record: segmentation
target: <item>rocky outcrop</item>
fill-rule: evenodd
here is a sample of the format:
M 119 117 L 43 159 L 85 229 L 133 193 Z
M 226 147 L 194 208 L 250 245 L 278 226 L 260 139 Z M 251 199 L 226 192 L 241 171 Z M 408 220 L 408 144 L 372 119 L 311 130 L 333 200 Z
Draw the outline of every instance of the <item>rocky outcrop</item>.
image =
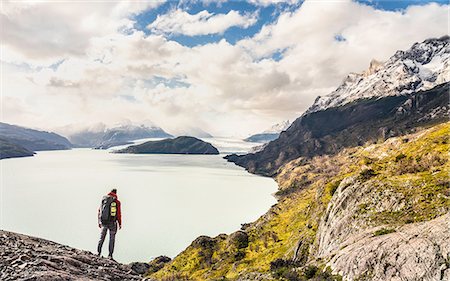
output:
M 5 231 L 0 231 L 0 280 L 8 281 L 13 280 L 34 280 L 38 281 L 77 280 L 142 280 L 142 277 L 134 269 L 142 267 L 136 265 L 132 266 L 128 265 L 124 265 L 108 259 L 99 257 L 89 252 L 76 249 L 46 240 L 19 234 Z
M 327 262 L 334 272 L 344 276 L 346 280 L 450 280 L 450 217 L 448 201 L 448 159 L 429 161 L 437 158 L 439 147 L 426 147 L 432 144 L 447 144 L 447 139 L 443 134 L 441 139 L 437 138 L 426 144 L 417 141 L 426 134 L 422 132 L 403 139 L 393 138 L 386 142 L 384 149 L 375 154 L 374 146 L 369 146 L 365 150 L 386 163 L 383 170 L 372 170 L 381 166 L 369 164 L 372 160 L 366 157 L 367 166 L 362 165 L 360 173 L 343 179 L 334 193 L 325 213 L 322 217 L 316 238 L 316 257 Z M 399 153 L 394 151 L 408 142 L 418 143 Z M 406 150 L 411 154 L 410 159 L 404 162 Z M 388 153 L 397 155 L 389 161 Z M 443 129 L 442 134 L 449 131 Z
M 448 214 L 430 221 L 405 225 L 390 233 L 383 234 L 384 232 L 374 228 L 366 230 L 356 234 L 345 236 L 345 240 L 340 244 L 340 248 L 333 251 L 324 251 L 328 244 L 322 244 L 322 258 L 329 259 L 328 265 L 337 273 L 343 276 L 348 280 L 390 280 L 394 281 L 407 280 L 433 281 L 438 280 L 450 280 L 450 215 Z M 341 240 L 340 233 L 336 233 L 328 238 L 337 237 Z
M 124 149 L 116 151 L 118 153 L 147 154 L 219 154 L 219 152 L 214 146 L 209 143 L 203 141 L 193 137 L 183 136 L 172 139 L 168 139 L 157 141 L 151 141 L 143 143 L 144 144 L 130 146 Z

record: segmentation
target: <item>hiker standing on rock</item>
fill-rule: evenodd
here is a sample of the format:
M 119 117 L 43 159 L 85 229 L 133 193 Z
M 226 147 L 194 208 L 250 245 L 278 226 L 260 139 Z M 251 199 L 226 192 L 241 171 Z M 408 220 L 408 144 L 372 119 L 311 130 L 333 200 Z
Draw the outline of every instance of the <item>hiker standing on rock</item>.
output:
M 100 239 L 98 243 L 98 254 L 100 257 L 103 244 L 108 230 L 110 235 L 109 246 L 109 253 L 108 258 L 113 259 L 114 246 L 115 242 L 115 236 L 118 229 L 121 229 L 121 204 L 117 196 L 117 189 L 112 189 L 110 193 L 102 198 L 101 206 L 98 211 L 98 225 L 101 231 Z

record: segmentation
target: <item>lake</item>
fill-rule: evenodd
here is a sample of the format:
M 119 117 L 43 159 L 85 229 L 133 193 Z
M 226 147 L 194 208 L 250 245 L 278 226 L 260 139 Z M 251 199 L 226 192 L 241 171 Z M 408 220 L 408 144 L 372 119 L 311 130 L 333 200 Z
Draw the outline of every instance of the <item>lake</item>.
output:
M 81 149 L 73 149 L 66 151 L 50 151 L 40 152 L 34 157 L 1 160 L 0 215 L 0 228 L 7 230 L 44 238 L 70 246 L 95 252 L 99 234 L 97 223 L 97 212 L 102 196 L 117 187 L 119 199 L 122 203 L 123 229 L 119 230 L 116 239 L 115 259 L 121 262 L 146 261 L 160 255 L 174 256 L 184 249 L 199 235 L 215 236 L 221 233 L 230 233 L 239 229 L 242 223 L 254 221 L 277 201 L 272 195 L 278 188 L 273 179 L 253 175 L 221 158 L 225 155 L 146 155 L 116 154 L 103 150 Z M 221 139 L 210 140 L 221 152 L 246 151 L 253 145 Z M 108 237 L 103 248 L 103 255 L 107 256 Z

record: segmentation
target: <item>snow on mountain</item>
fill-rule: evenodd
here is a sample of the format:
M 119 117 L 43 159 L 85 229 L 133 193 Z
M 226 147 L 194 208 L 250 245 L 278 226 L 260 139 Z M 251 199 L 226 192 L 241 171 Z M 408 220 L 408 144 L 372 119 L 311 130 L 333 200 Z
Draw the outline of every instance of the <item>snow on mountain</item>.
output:
M 72 143 L 81 147 L 92 147 L 107 148 L 116 145 L 124 144 L 134 140 L 148 138 L 163 138 L 172 137 L 172 136 L 159 127 L 152 125 L 144 125 L 142 124 L 138 125 L 129 123 L 131 124 L 122 124 L 111 127 L 108 127 L 104 125 L 97 125 L 69 134 L 68 136 Z
M 245 139 L 245 141 L 249 142 L 266 143 L 271 141 L 277 139 L 279 135 L 281 132 L 286 130 L 291 124 L 292 123 L 288 120 L 287 120 L 280 123 L 274 125 L 270 128 L 261 133 L 255 134 Z
M 270 128 L 264 131 L 263 133 L 281 133 L 281 132 L 286 130 L 291 124 L 292 123 L 288 120 L 283 121 L 274 125 Z
M 406 94 L 422 90 L 430 89 L 437 85 L 450 81 L 450 36 L 446 36 L 439 38 L 435 38 L 426 40 L 420 43 L 416 43 L 409 49 L 405 51 L 398 51 L 385 63 L 374 60 L 370 63 L 369 69 L 362 73 L 350 73 L 340 86 L 332 93 L 322 97 L 320 95 L 306 113 L 324 110 L 328 108 L 340 106 L 362 98 L 380 97 Z

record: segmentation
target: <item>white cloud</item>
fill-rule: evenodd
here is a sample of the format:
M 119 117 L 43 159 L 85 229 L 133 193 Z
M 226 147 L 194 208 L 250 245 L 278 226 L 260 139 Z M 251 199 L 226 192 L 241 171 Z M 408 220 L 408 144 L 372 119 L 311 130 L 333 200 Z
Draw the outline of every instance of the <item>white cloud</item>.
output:
M 163 15 L 159 15 L 148 27 L 153 33 L 160 34 L 173 34 L 177 35 L 181 34 L 191 36 L 201 35 L 220 34 L 224 32 L 231 27 L 237 26 L 238 27 L 247 28 L 256 23 L 257 19 L 256 14 L 240 14 L 239 12 L 232 10 L 225 14 L 212 14 L 205 10 L 201 11 L 196 14 L 190 14 L 187 12 L 179 9 L 175 9 L 168 13 Z
M 255 5 L 258 5 L 266 7 L 266 6 L 279 4 L 282 3 L 286 3 L 292 5 L 302 2 L 302 0 L 250 0 L 249 2 Z
M 128 22 L 129 27 L 133 21 L 116 6 L 83 13 L 75 9 L 72 16 L 69 9 L 58 6 L 35 7 L 33 15 L 27 6 L 5 11 L 1 19 L 9 18 L 8 27 L 15 31 L 4 38 L 2 92 L 3 121 L 34 127 L 60 127 L 70 123 L 91 124 L 102 122 L 113 124 L 127 119 L 137 123 L 148 119 L 172 132 L 184 127 L 199 127 L 215 135 L 243 135 L 265 129 L 270 124 L 299 116 L 312 102 L 316 96 L 328 93 L 338 86 L 347 73 L 365 69 L 372 58 L 385 60 L 398 49 L 406 49 L 415 42 L 431 37 L 439 37 L 447 33 L 448 7 L 435 4 L 414 6 L 400 12 L 381 11 L 365 5 L 351 2 L 307 1 L 298 10 L 282 13 L 274 23 L 263 27 L 258 34 L 232 45 L 225 40 L 189 48 L 167 38 L 165 34 L 151 35 L 132 29 L 126 33 L 118 32 L 117 28 Z M 198 21 L 183 27 L 193 34 L 222 30 L 225 23 L 204 23 L 197 26 Z M 279 50 L 283 52 L 280 61 L 272 60 L 272 55 Z M 92 16 L 97 24 L 86 23 L 83 28 L 77 23 L 88 22 Z M 50 39 L 61 36 L 61 42 L 55 45 Z M 338 34 L 347 40 L 339 42 L 334 39 Z M 204 21 L 215 19 L 218 15 L 210 15 Z M 53 27 L 54 19 L 58 19 L 58 27 Z M 106 28 L 98 28 L 103 22 Z M 146 8 L 137 7 L 135 12 Z M 48 67 L 59 62 L 58 66 Z M 52 32 L 44 31 L 48 27 Z
M 89 45 L 92 38 L 116 32 L 120 29 L 132 28 L 132 22 L 127 16 L 161 5 L 162 1 L 115 2 L 99 1 L 88 2 L 66 1 L 60 2 L 44 1 L 34 2 L 28 1 L 18 2 L 2 1 L 2 9 L 0 13 L 0 24 L 2 28 L 2 42 L 12 50 L 8 51 L 15 54 L 14 59 L 42 62 L 46 59 L 58 56 L 75 55 L 82 56 Z

